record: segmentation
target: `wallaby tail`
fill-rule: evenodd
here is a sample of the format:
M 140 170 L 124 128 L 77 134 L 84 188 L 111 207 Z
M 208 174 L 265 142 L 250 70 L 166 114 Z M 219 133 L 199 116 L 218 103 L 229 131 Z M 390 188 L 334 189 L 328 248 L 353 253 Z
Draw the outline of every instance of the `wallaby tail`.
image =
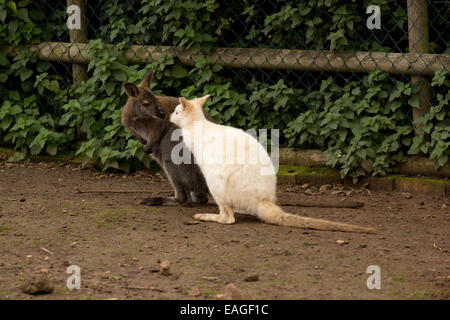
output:
M 305 228 L 321 230 L 366 233 L 375 233 L 376 231 L 374 228 L 364 227 L 343 223 L 311 218 L 292 214 L 284 212 L 281 208 L 272 202 L 268 201 L 263 201 L 258 207 L 257 216 L 264 222 L 277 225 L 301 228 Z

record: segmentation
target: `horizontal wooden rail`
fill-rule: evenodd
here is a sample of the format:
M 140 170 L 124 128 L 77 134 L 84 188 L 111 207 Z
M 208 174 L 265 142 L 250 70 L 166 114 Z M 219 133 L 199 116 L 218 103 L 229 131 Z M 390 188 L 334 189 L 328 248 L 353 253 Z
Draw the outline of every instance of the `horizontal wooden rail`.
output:
M 378 70 L 396 74 L 430 75 L 439 70 L 450 72 L 450 54 L 389 53 L 379 52 L 340 52 L 309 50 L 301 50 L 238 48 L 216 48 L 204 56 L 214 64 L 218 64 L 225 67 L 237 68 L 295 70 L 299 71 L 306 70 L 311 71 L 370 72 Z M 88 44 L 76 43 L 49 42 L 29 46 L 30 51 L 37 51 L 40 60 L 59 61 L 71 63 L 88 63 Z M 149 63 L 159 59 L 164 52 L 174 53 L 182 63 L 189 66 L 195 66 L 195 55 L 191 49 L 168 46 L 150 46 L 134 45 L 124 52 L 125 57 L 132 63 Z M 17 50 L 9 47 L 1 49 L 6 53 L 13 56 L 17 55 Z M 115 45 L 106 45 L 112 49 Z

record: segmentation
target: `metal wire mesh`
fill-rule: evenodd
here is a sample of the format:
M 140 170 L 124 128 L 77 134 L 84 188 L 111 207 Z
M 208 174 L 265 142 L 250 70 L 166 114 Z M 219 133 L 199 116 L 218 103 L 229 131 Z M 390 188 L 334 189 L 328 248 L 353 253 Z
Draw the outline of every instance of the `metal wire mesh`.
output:
M 219 1 L 214 13 L 218 20 L 228 19 L 229 24 L 227 28 L 216 33 L 215 47 L 234 48 L 245 48 L 235 52 L 245 55 L 247 48 L 305 50 L 332 50 L 336 52 L 393 52 L 404 53 L 409 51 L 408 38 L 408 11 L 407 4 L 416 5 L 414 1 L 370 1 L 381 5 L 381 29 L 370 30 L 363 26 L 368 16 L 364 10 L 371 2 L 362 0 L 359 4 L 341 4 L 337 13 L 333 16 L 320 5 L 321 1 L 310 1 L 294 2 L 269 0 L 271 1 Z M 86 1 L 86 13 L 87 31 L 89 40 L 100 39 L 110 43 L 126 42 L 133 45 L 179 46 L 180 42 L 172 35 L 168 36 L 162 32 L 164 21 L 168 19 L 157 13 L 144 10 L 151 1 Z M 331 75 L 339 81 L 360 80 L 363 75 L 359 72 L 346 73 L 330 71 L 322 66 L 332 63 L 319 64 L 314 60 L 319 57 L 304 51 L 304 57 L 310 55 L 311 66 L 315 66 L 315 72 L 309 72 L 307 65 L 304 70 L 286 67 L 280 69 L 276 61 L 283 63 L 284 58 L 279 59 L 266 52 L 260 52 L 270 61 L 262 67 L 239 68 L 239 64 L 246 65 L 239 57 L 234 60 L 227 57 L 226 61 L 219 55 L 217 61 L 226 67 L 234 61 L 233 67 L 223 71 L 232 75 L 234 87 L 238 88 L 247 85 L 250 78 L 257 78 L 269 83 L 275 83 L 282 77 L 291 87 L 311 89 L 320 85 L 321 81 Z M 449 35 L 448 18 L 449 10 L 448 1 L 428 1 L 428 30 L 421 33 L 429 33 L 429 54 L 447 54 Z M 70 43 L 69 31 L 65 25 L 67 1 L 43 1 L 39 8 L 48 21 L 59 28 L 48 30 L 45 34 L 45 41 Z M 54 63 L 52 67 L 54 72 L 64 78 L 72 79 L 70 63 Z M 334 30 L 324 30 L 329 24 L 323 23 L 330 19 L 341 19 L 347 25 L 339 28 L 339 22 L 332 23 Z M 360 62 L 359 66 L 342 60 L 344 66 L 359 71 L 367 66 Z M 190 2 L 180 3 L 181 10 L 202 10 L 197 8 L 189 8 Z M 149 29 L 149 32 L 137 32 L 139 28 Z M 248 61 L 254 62 L 254 56 L 246 57 Z M 153 27 L 145 27 L 147 23 L 154 23 Z M 333 35 L 338 36 L 337 41 L 333 41 Z M 189 47 L 189 43 L 184 43 L 182 47 Z M 349 54 L 348 59 L 357 56 Z M 393 60 L 394 70 L 397 62 Z M 400 79 L 403 72 L 399 69 Z M 297 62 L 302 65 L 304 59 Z M 442 69 L 449 66 L 442 64 Z
M 368 72 L 379 69 L 386 71 L 401 81 L 410 81 L 411 76 L 430 76 L 435 70 L 450 70 L 448 41 L 450 35 L 448 22 L 449 10 L 448 0 L 440 1 L 406 0 L 402 1 L 383 0 L 345 1 L 317 0 L 303 1 L 188 1 L 133 0 L 73 1 L 60 0 L 56 1 L 41 1 L 35 6 L 45 18 L 41 21 L 44 41 L 40 45 L 41 60 L 50 59 L 52 63 L 52 72 L 66 80 L 67 86 L 71 85 L 81 71 L 71 66 L 75 62 L 87 63 L 86 50 L 82 43 L 71 37 L 66 26 L 67 6 L 72 3 L 85 3 L 85 20 L 88 40 L 101 39 L 105 42 L 130 48 L 128 56 L 135 63 L 146 64 L 158 57 L 160 52 L 167 50 L 176 54 L 182 63 L 191 66 L 195 65 L 195 54 L 202 52 L 214 63 L 222 65 L 221 75 L 230 81 L 235 90 L 247 88 L 253 79 L 270 84 L 276 84 L 281 78 L 290 87 L 308 92 L 320 88 L 321 82 L 331 76 L 340 85 L 353 81 L 360 82 Z M 373 4 L 379 6 L 381 11 L 380 29 L 369 29 L 365 24 L 369 16 L 366 12 L 367 7 Z M 59 47 L 78 49 L 71 56 L 73 60 L 62 59 L 58 61 Z M 424 25 L 416 25 L 426 12 L 422 12 L 424 2 L 428 12 Z M 177 95 L 181 88 L 174 88 L 163 93 Z M 413 37 L 417 43 L 425 43 L 425 47 L 415 48 Z M 409 9 L 419 6 L 415 16 Z M 201 23 L 206 31 L 195 29 Z M 143 51 L 149 53 L 143 57 Z

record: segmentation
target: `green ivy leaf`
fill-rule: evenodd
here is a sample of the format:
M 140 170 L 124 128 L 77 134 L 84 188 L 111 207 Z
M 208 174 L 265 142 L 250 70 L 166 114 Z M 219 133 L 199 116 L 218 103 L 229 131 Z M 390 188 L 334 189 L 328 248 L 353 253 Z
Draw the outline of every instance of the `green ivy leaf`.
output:
M 420 103 L 419 98 L 418 96 L 415 96 L 413 97 L 408 100 L 408 104 L 413 107 L 415 108 L 419 108 L 420 107 Z
M 19 75 L 22 82 L 29 78 L 33 73 L 34 72 L 30 69 L 23 68 L 19 70 L 18 75 Z
M 0 8 L 0 20 L 3 24 L 4 23 L 7 15 L 7 10 L 5 8 L 1 7 Z
M 114 79 L 121 82 L 125 82 L 126 81 L 128 77 L 127 73 L 121 70 L 118 70 L 113 73 Z
M 19 152 L 15 152 L 17 153 L 13 153 L 15 154 L 9 158 L 8 157 L 8 162 L 19 162 L 25 159 L 26 155 L 25 153 Z
M 171 69 L 171 75 L 176 78 L 183 78 L 187 76 L 188 74 L 188 73 L 185 68 L 184 68 L 179 64 L 175 64 Z
M 58 147 L 57 149 L 57 144 L 53 143 L 51 143 L 47 145 L 46 150 L 47 153 L 52 156 L 56 155 L 57 153 Z
M 40 153 L 45 145 L 45 140 L 41 138 L 37 137 L 36 138 L 32 143 L 30 146 L 30 150 L 33 155 L 36 155 Z

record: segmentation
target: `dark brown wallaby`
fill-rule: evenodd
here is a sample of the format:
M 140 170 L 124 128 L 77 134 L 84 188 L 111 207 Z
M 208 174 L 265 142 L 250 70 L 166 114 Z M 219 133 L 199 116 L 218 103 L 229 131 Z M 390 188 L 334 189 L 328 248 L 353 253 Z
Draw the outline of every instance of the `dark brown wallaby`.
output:
M 132 83 L 125 83 L 124 86 L 125 91 L 129 97 L 124 107 L 122 114 L 122 123 L 144 146 L 144 151 L 149 154 L 157 162 L 167 175 L 169 181 L 173 187 L 175 192 L 175 197 L 150 197 L 142 200 L 140 204 L 155 205 L 171 205 L 197 203 L 207 203 L 209 191 L 204 178 L 197 164 L 194 164 L 194 160 L 191 153 L 191 164 L 174 164 L 171 157 L 173 147 L 179 144 L 182 139 L 178 141 L 171 141 L 172 133 L 179 128 L 168 120 L 170 115 L 179 103 L 178 98 L 165 96 L 156 96 L 150 89 L 150 84 L 153 74 L 150 70 L 138 86 Z M 188 152 L 185 147 L 183 152 Z

